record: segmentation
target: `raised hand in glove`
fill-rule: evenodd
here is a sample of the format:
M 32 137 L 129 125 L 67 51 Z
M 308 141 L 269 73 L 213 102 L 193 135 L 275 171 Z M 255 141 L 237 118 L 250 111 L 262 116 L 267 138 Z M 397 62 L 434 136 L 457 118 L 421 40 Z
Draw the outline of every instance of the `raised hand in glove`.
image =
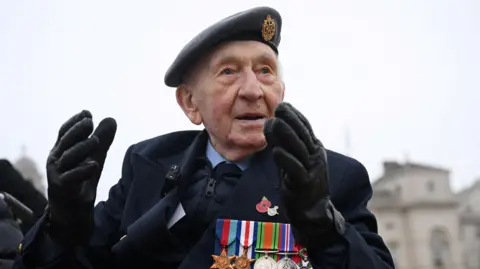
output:
M 83 244 L 89 240 L 94 226 L 93 217 L 93 211 L 97 188 L 108 150 L 113 141 L 117 126 L 115 120 L 111 118 L 107 118 L 101 121 L 95 132 L 91 112 L 83 111 L 66 121 L 59 131 L 58 138 L 47 159 L 47 171 L 49 203 L 48 208 L 48 233 L 56 241 L 64 245 L 74 246 Z
M 275 117 L 266 121 L 264 131 L 268 145 L 272 147 L 274 159 L 279 169 L 280 176 L 282 180 L 282 199 L 294 231 L 294 236 L 299 243 L 308 247 L 325 247 L 333 243 L 344 231 L 344 220 L 340 213 L 336 210 L 330 200 L 327 156 L 326 151 L 321 142 L 316 138 L 308 121 L 301 113 L 288 103 L 282 103 L 275 109 Z

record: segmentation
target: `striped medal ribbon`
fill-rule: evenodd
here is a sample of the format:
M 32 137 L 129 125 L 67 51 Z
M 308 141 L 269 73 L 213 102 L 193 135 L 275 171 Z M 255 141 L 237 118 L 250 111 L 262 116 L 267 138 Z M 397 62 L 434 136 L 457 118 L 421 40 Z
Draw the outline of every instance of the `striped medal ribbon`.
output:
M 294 238 L 291 229 L 291 225 L 283 223 L 279 225 L 279 237 L 278 244 L 279 254 L 283 256 L 283 258 L 279 259 L 277 263 L 277 267 L 275 268 L 282 269 L 297 269 L 297 265 L 293 260 L 288 257 L 291 255 L 295 255 L 298 253 L 295 249 Z
M 254 255 L 253 246 L 253 242 L 257 239 L 258 227 L 258 223 L 254 221 L 239 221 L 240 227 L 237 231 L 237 237 L 239 244 L 239 250 L 238 255 L 241 256 L 236 256 L 234 269 L 251 269 L 254 261 L 253 257 Z
M 276 269 L 276 261 L 278 250 L 278 241 L 279 223 L 262 222 L 258 222 L 258 228 L 257 239 L 255 253 L 256 251 L 257 259 L 254 265 L 254 269 Z M 272 257 L 268 256 L 272 253 Z
M 236 239 L 238 228 L 239 221 L 235 220 L 223 219 L 218 219 L 216 226 L 216 237 L 220 244 L 216 244 L 215 253 L 219 253 L 223 250 L 226 250 L 227 255 L 235 255 L 237 252 L 236 244 L 232 244 Z

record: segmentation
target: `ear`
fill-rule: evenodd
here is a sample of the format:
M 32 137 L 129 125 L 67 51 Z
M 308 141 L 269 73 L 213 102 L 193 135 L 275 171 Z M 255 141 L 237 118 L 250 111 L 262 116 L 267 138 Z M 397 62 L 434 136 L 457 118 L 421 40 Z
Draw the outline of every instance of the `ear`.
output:
M 283 102 L 285 94 L 286 88 L 286 86 L 284 82 L 282 82 L 283 86 L 282 89 L 282 93 L 281 98 L 282 102 Z
M 187 85 L 183 84 L 178 87 L 177 86 L 176 95 L 177 102 L 184 112 L 185 114 L 190 120 L 193 124 L 198 125 L 202 124 L 203 120 L 201 116 L 196 102 L 194 96 L 192 89 L 189 89 Z

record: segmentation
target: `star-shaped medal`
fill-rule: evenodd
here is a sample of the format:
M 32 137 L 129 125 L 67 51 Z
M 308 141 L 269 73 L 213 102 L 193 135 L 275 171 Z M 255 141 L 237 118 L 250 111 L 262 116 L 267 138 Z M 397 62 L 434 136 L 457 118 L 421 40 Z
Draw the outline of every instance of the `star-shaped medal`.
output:
M 247 255 L 247 250 L 249 250 L 245 248 L 242 255 L 240 256 L 235 256 L 235 260 L 234 269 L 247 269 L 251 268 L 251 263 L 252 263 L 256 260 L 254 259 L 249 259 Z
M 235 260 L 236 257 L 235 256 L 231 256 L 229 257 L 228 258 L 226 249 L 224 248 L 219 256 L 217 255 L 212 255 L 213 258 L 215 262 L 210 268 L 211 269 L 234 269 L 234 268 L 231 264 L 231 262 Z

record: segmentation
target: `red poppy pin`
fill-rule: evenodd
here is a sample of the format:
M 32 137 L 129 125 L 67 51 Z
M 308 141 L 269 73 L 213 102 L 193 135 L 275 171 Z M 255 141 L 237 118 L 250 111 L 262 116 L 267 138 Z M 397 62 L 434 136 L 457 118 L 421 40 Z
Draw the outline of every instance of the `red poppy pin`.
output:
M 278 214 L 278 206 L 276 206 L 272 207 L 272 205 L 270 201 L 265 197 L 263 197 L 260 202 L 256 205 L 256 210 L 260 213 L 266 213 L 270 216 L 274 216 Z

